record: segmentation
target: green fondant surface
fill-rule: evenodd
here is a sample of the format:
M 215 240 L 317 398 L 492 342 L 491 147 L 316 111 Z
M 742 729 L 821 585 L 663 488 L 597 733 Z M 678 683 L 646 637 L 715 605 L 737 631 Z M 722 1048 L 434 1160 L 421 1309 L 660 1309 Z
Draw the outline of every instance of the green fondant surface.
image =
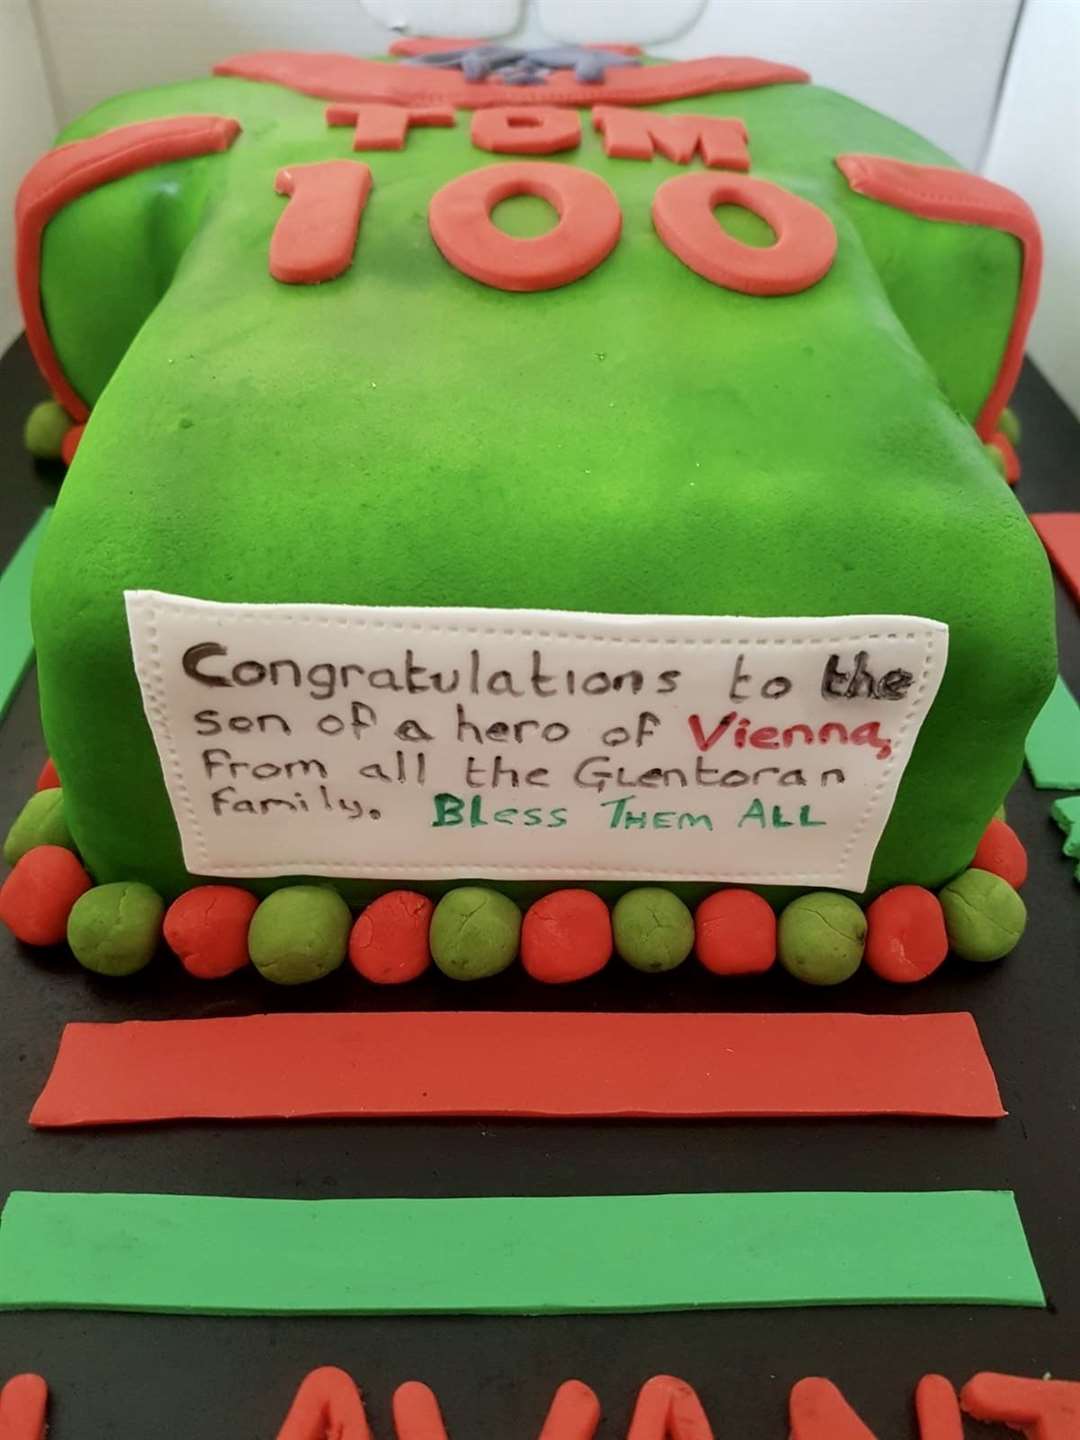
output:
M 533 607 L 639 613 L 786 615 L 911 612 L 949 623 L 949 664 L 876 855 L 869 890 L 909 881 L 937 887 L 965 866 L 1021 763 L 1023 740 L 1055 673 L 1049 569 L 1040 543 L 970 427 L 1001 360 L 1016 295 L 1020 248 L 1012 237 L 986 229 L 918 220 L 851 192 L 833 160 L 853 150 L 945 164 L 942 154 L 903 128 L 823 88 L 784 85 L 670 103 L 662 111 L 740 116 L 749 128 L 753 175 L 782 184 L 828 211 L 840 242 L 831 273 L 803 294 L 764 300 L 721 289 L 686 269 L 655 236 L 649 209 L 658 185 L 684 169 L 667 161 L 608 160 L 586 116 L 581 149 L 550 160 L 596 171 L 617 192 L 624 223 L 619 246 L 592 275 L 559 291 L 519 295 L 486 288 L 450 268 L 427 233 L 427 203 L 448 179 L 505 158 L 473 150 L 465 114 L 454 129 L 415 128 L 402 151 L 365 153 L 375 179 L 351 270 L 318 287 L 277 285 L 267 273 L 268 241 L 285 202 L 273 192 L 278 167 L 352 155 L 350 129 L 326 127 L 323 103 L 267 84 L 210 78 L 109 101 L 68 130 L 66 140 L 156 116 L 209 112 L 238 118 L 244 129 L 229 152 L 146 171 L 85 195 L 49 223 L 42 261 L 46 318 L 67 371 L 95 408 L 42 549 L 34 615 L 46 735 L 62 774 L 72 834 L 98 880 L 142 878 L 169 895 L 190 884 L 132 665 L 121 592 L 140 586 L 218 600 Z M 511 205 L 500 219 L 507 228 L 544 228 L 536 207 Z

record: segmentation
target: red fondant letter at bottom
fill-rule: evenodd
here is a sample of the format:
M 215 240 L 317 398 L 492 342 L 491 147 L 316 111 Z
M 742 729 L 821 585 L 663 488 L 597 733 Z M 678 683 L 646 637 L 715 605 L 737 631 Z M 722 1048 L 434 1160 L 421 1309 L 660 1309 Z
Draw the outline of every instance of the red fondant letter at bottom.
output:
M 36 1374 L 24 1374 L 12 1378 L 0 1391 L 0 1440 L 44 1440 L 46 1432 L 46 1416 L 48 1393 L 46 1382 Z
M 313 284 L 333 280 L 351 265 L 362 213 L 372 186 L 371 169 L 361 161 L 334 160 L 284 168 L 278 172 L 275 183 L 276 192 L 290 197 L 270 240 L 269 269 L 275 280 L 290 284 Z
M 875 1436 L 852 1409 L 836 1385 L 822 1378 L 806 1378 L 792 1388 L 789 1404 L 790 1440 L 875 1440 Z M 926 1376 L 920 1383 L 916 1393 L 916 1403 L 920 1440 L 963 1440 L 959 1407 L 952 1386 L 942 1376 Z
M 372 1440 L 360 1394 L 350 1376 L 342 1370 L 334 1367 L 323 1367 L 310 1372 L 301 1385 L 276 1440 Z
M 626 1440 L 714 1440 L 714 1433 L 698 1396 L 691 1386 L 675 1377 L 662 1375 L 648 1380 L 640 1391 Z
M 1040 1380 L 980 1372 L 966 1384 L 960 1394 L 963 1411 L 980 1422 L 1003 1424 L 1022 1433 L 1029 1440 L 1077 1440 L 1080 1435 L 1080 1383 L 1056 1380 Z
M 561 1385 L 556 1393 L 538 1440 L 593 1440 L 600 1418 L 600 1404 L 594 1392 L 580 1381 L 570 1380 Z M 447 1440 L 447 1433 L 436 1397 L 429 1387 L 419 1382 L 411 1381 L 400 1386 L 394 1394 L 392 1409 L 397 1440 Z

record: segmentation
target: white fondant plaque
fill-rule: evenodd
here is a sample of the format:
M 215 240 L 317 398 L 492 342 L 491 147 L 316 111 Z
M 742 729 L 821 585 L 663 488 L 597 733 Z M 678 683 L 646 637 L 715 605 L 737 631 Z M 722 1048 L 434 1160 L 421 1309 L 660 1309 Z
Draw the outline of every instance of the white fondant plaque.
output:
M 136 670 L 190 871 L 215 876 L 314 875 L 384 878 L 609 879 L 773 882 L 862 889 L 918 731 L 937 693 L 946 662 L 948 627 L 930 619 L 891 615 L 800 618 L 651 617 L 563 612 L 214 603 L 145 590 L 125 594 Z

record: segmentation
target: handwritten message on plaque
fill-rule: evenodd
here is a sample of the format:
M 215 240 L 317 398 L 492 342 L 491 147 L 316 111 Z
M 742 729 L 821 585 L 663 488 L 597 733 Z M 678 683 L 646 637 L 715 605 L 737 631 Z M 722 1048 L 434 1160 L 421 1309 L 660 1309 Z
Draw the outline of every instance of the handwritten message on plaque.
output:
M 135 667 L 190 871 L 233 877 L 295 874 L 386 878 L 617 879 L 813 884 L 861 890 L 916 738 L 945 672 L 948 631 L 939 621 L 907 616 L 783 617 L 649 617 L 562 612 L 217 603 L 148 591 L 125 593 Z

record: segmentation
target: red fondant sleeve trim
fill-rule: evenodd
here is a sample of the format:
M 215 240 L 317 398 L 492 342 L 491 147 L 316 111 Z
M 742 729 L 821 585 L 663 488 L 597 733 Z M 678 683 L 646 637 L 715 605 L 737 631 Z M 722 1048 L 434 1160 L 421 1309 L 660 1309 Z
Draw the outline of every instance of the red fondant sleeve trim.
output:
M 234 56 L 214 66 L 214 73 L 274 84 L 322 99 L 350 102 L 380 101 L 410 105 L 450 104 L 467 110 L 507 104 L 590 106 L 594 104 L 646 105 L 711 93 L 742 90 L 783 83 L 807 83 L 809 74 L 795 67 L 744 57 L 719 57 L 611 71 L 601 84 L 581 84 L 559 71 L 542 84 L 515 87 L 494 79 L 471 83 L 458 71 L 396 65 L 338 54 L 265 51 Z
M 241 128 L 237 120 L 216 116 L 177 116 L 119 127 L 87 140 L 76 141 L 50 151 L 31 169 L 20 187 L 16 201 L 16 268 L 18 291 L 28 339 L 35 360 L 56 397 L 75 420 L 86 421 L 89 407 L 69 382 L 47 331 L 40 290 L 41 244 L 46 225 L 58 211 L 82 195 L 109 182 L 159 164 L 224 151 L 231 146 Z
M 836 163 L 854 192 L 925 218 L 999 229 L 1016 237 L 1022 246 L 1022 268 L 1016 308 L 997 377 L 976 419 L 974 427 L 982 440 L 991 441 L 1001 412 L 1013 390 L 1023 361 L 1024 345 L 1037 300 L 1042 266 L 1042 239 L 1036 216 L 1026 202 L 1012 191 L 980 176 L 942 167 L 917 165 L 879 156 L 852 154 L 838 157 Z

